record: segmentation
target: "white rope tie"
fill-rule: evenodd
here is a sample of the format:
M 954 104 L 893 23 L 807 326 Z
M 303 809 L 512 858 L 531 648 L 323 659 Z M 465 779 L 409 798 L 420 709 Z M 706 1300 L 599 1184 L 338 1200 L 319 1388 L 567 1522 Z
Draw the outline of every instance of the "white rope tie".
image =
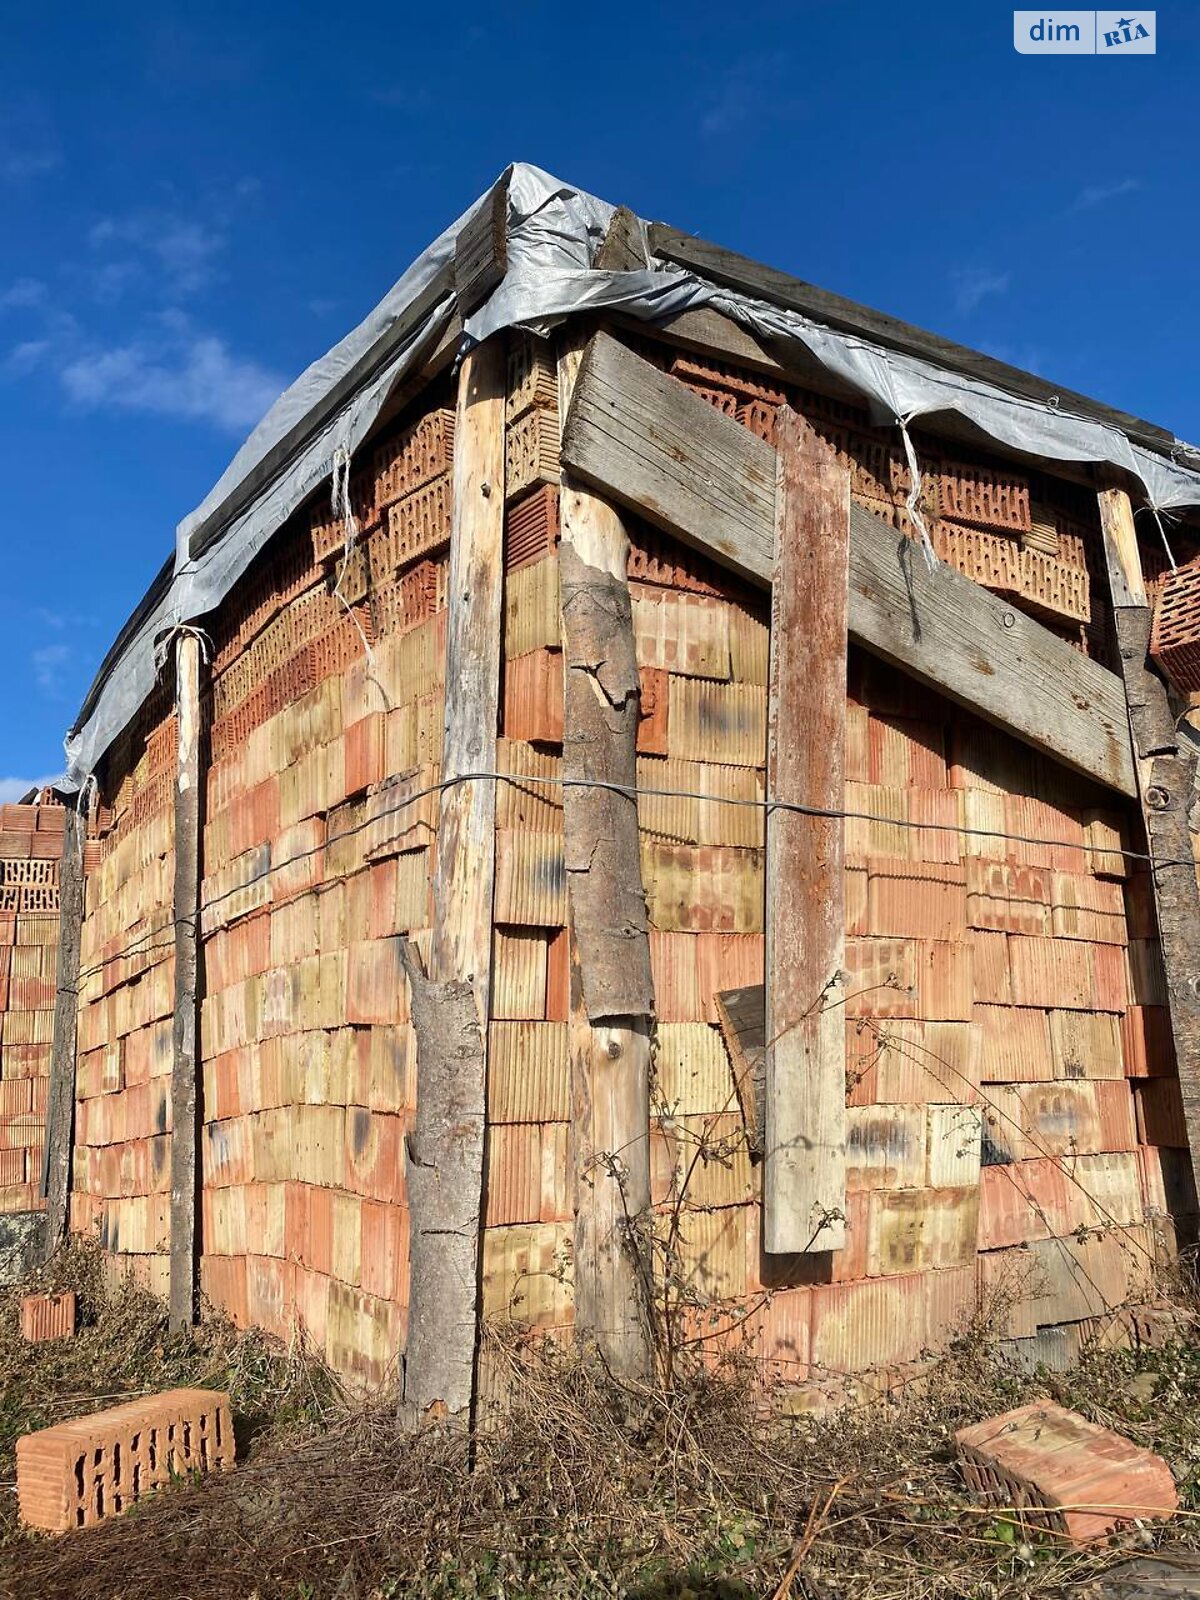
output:
M 206 666 L 212 660 L 213 648 L 211 636 L 203 629 L 191 623 L 179 622 L 155 642 L 155 652 L 156 672 L 162 673 L 171 645 L 180 637 L 193 637 L 198 641 L 203 662 Z
M 1155 520 L 1170 567 L 1174 572 L 1178 569 L 1159 508 L 1151 503 L 1148 508 L 1151 512 Z
M 906 506 L 911 519 L 919 533 L 928 569 L 932 573 L 936 571 L 938 562 L 927 525 L 919 504 L 923 481 L 916 452 L 905 419 L 898 417 L 897 421 L 901 434 L 911 478 L 911 486 L 906 499 Z
M 387 699 L 377 676 L 377 662 L 371 645 L 354 609 L 342 593 L 342 586 L 347 574 L 351 557 L 357 545 L 360 530 L 353 510 L 350 491 L 350 452 L 346 445 L 338 445 L 333 455 L 331 474 L 331 496 L 334 516 L 341 518 L 344 529 L 344 544 L 333 595 L 342 605 L 358 633 L 369 664 L 372 677 Z

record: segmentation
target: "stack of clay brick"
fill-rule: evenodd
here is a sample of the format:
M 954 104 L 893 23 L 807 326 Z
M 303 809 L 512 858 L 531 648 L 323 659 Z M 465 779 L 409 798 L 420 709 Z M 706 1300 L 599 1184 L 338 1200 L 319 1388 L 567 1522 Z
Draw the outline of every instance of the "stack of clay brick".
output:
M 81 933 L 74 1169 L 71 1202 L 72 1227 L 100 1239 L 115 1266 L 161 1293 L 167 1287 L 174 961 L 172 920 L 174 795 L 178 734 L 167 685 L 161 683 L 135 723 L 106 759 L 102 791 L 108 804 L 98 810 L 98 860 L 86 874 L 84 918 Z
M 768 653 L 767 597 L 631 520 L 630 580 L 641 689 L 639 783 L 686 795 L 638 802 L 658 1020 L 654 1073 L 653 1190 L 674 1284 L 698 1335 L 737 1338 L 770 1376 L 787 1382 L 907 1367 L 954 1328 L 984 1292 L 1011 1298 L 1008 1331 L 1029 1353 L 1080 1335 L 1136 1287 L 1154 1242 L 1146 1217 L 1167 1209 L 1181 1182 L 1182 1125 L 1146 879 L 1126 871 L 1131 824 L 1082 783 L 853 650 L 847 716 L 847 852 L 848 1230 L 842 1253 L 768 1263 L 760 1250 L 759 1175 L 718 1021 L 717 992 L 763 982 L 763 812 L 764 775 Z M 203 869 L 203 1289 L 235 1316 L 286 1334 L 298 1320 L 337 1368 L 376 1381 L 402 1348 L 409 1294 L 404 1142 L 415 1109 L 415 1047 L 400 951 L 404 934 L 426 951 L 443 719 L 453 430 L 447 390 L 434 389 L 355 462 L 347 485 L 354 527 L 326 491 L 275 538 L 211 623 L 213 658 Z M 569 987 L 561 789 L 563 730 L 556 373 L 550 344 L 513 341 L 506 417 L 503 656 L 498 788 L 482 1278 L 484 1315 L 556 1329 L 572 1324 Z M 113 814 L 87 908 L 81 1029 L 77 1222 L 101 1221 L 110 1248 L 125 1255 L 164 1244 L 171 992 L 169 943 L 173 726 L 160 707 L 101 774 Z M 946 452 L 929 478 L 965 528 L 972 506 L 1035 526 L 1034 501 Z M 677 374 L 766 437 L 780 396 L 754 376 L 692 364 Z M 903 526 L 904 454 L 871 436 L 874 455 L 856 466 L 856 496 Z M 866 418 L 810 398 L 811 417 L 850 457 Z M 133 935 L 147 938 L 142 955 L 119 955 Z
M 41 1172 L 55 996 L 59 914 L 59 880 L 65 810 L 44 793 L 39 803 L 0 805 L 0 1213 L 40 1209 Z
M 444 697 L 446 559 L 450 528 L 453 412 L 428 403 L 365 454 L 369 466 L 349 479 L 356 537 L 325 489 L 307 516 L 296 519 L 222 610 L 215 639 L 212 733 L 202 895 L 206 997 L 204 1002 L 203 1289 L 236 1317 L 286 1335 L 296 1323 L 337 1369 L 374 1383 L 384 1378 L 401 1345 L 408 1300 L 408 1235 L 403 1146 L 415 1106 L 415 1051 L 399 945 L 406 934 L 425 952 L 429 917 L 429 855 L 437 813 Z
M 492 1000 L 488 1047 L 488 1111 L 483 1250 L 484 1316 L 546 1328 L 567 1326 L 574 1320 L 569 1275 L 572 1215 L 567 1153 L 570 1104 L 567 1041 L 569 986 L 561 788 L 533 782 L 498 785 Z M 497 770 L 534 780 L 561 778 L 563 674 L 558 586 L 558 396 L 553 344 L 516 340 L 511 351 L 506 419 L 506 489 L 502 707 Z
M 1104 653 L 1103 602 L 1093 582 L 1101 550 L 1095 496 L 1057 480 L 1020 472 L 1000 461 L 969 460 L 961 446 L 920 433 L 913 439 L 921 477 L 917 503 L 939 558 L 1051 626 L 1089 654 Z M 863 407 L 801 390 L 787 390 L 771 379 L 690 354 L 676 357 L 669 370 L 698 394 L 768 442 L 774 443 L 776 410 L 785 400 L 803 412 L 852 473 L 853 501 L 911 537 L 915 531 L 908 504 L 914 481 L 899 430 L 872 426 Z
M 759 1249 L 759 1177 L 719 1027 L 716 992 L 763 981 L 763 816 L 746 802 L 763 797 L 768 651 L 767 602 L 681 546 L 631 521 L 630 577 L 641 687 L 639 784 L 710 798 L 643 797 L 639 805 L 657 1011 L 652 1188 L 674 1284 L 695 1336 L 716 1348 L 738 1343 L 771 1377 L 793 1383 L 874 1369 L 903 1370 L 946 1339 L 984 1295 L 997 1300 L 1017 1268 L 1025 1272 L 1007 1330 L 1027 1355 L 1078 1339 L 1140 1285 L 1154 1248 L 1146 1213 L 1161 1209 L 1164 1181 L 1177 1181 L 1178 1087 L 1162 1042 L 1161 979 L 1144 878 L 1129 878 L 1119 849 L 1131 830 L 1097 792 L 869 658 L 851 652 L 846 806 L 870 819 L 847 822 L 848 1246 L 835 1257 L 769 1262 Z M 561 796 L 535 782 L 498 791 L 493 999 L 489 1039 L 489 1120 L 483 1274 L 485 1315 L 554 1328 L 571 1324 L 567 946 Z M 538 780 L 561 775 L 562 716 L 556 495 L 549 466 L 526 478 L 527 441 L 550 436 L 555 391 L 549 351 L 533 343 L 514 355 L 514 399 L 510 404 L 501 770 Z M 699 370 L 691 359 L 673 365 L 713 403 L 766 434 L 780 394 L 726 368 Z M 1015 1223 L 996 1197 L 1053 1169 L 1065 1200 L 1043 1218 L 1031 1199 Z M 863 499 L 882 515 L 884 483 L 896 498 L 908 485 L 902 454 L 883 452 Z M 812 420 L 826 428 L 833 403 L 821 401 Z

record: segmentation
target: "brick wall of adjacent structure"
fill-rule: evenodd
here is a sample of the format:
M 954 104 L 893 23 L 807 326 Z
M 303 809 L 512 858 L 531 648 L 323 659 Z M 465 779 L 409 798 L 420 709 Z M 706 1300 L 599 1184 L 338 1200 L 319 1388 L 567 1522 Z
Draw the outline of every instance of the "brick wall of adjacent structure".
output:
M 760 1181 L 715 1009 L 715 992 L 763 980 L 763 822 L 763 797 L 768 639 L 766 596 L 631 520 L 630 576 L 642 693 L 638 780 L 647 788 L 697 791 L 707 799 L 643 797 L 639 805 L 657 1006 L 652 1157 L 660 1236 L 673 1249 L 672 1290 L 692 1335 L 744 1345 L 770 1375 L 786 1380 L 904 1365 L 944 1339 L 984 1290 L 1008 1297 L 1007 1332 L 1032 1353 L 1070 1342 L 1137 1287 L 1153 1253 L 1156 1218 L 1194 1212 L 1148 883 L 1113 847 L 1139 843 L 1133 811 L 852 648 L 847 703 L 847 809 L 867 815 L 847 822 L 848 1235 L 838 1257 L 768 1262 L 760 1251 Z M 403 1142 L 415 1108 L 415 1049 L 397 940 L 426 937 L 436 796 L 410 800 L 438 779 L 443 715 L 451 414 L 437 394 L 356 460 L 350 491 L 364 535 L 348 563 L 326 495 L 275 538 L 210 624 L 212 650 L 203 867 L 203 1290 L 237 1317 L 286 1334 L 298 1321 L 338 1368 L 375 1381 L 402 1347 L 409 1290 Z M 482 1274 L 483 1314 L 558 1329 L 572 1324 L 569 1001 L 561 790 L 541 781 L 561 776 L 562 664 L 557 587 L 557 388 L 547 352 L 515 342 L 508 400 L 502 705 L 497 754 L 497 834 Z M 102 864 L 89 878 L 84 939 L 75 1220 L 160 1288 L 165 1280 L 170 1048 L 171 720 L 164 697 L 105 764 Z M 1105 651 L 1095 509 L 1090 494 L 919 438 L 926 515 L 941 553 L 1096 656 Z M 852 465 L 854 497 L 908 533 L 908 464 L 851 408 L 796 391 L 791 396 Z M 783 393 L 749 375 L 679 358 L 675 374 L 767 439 Z
M 55 803 L 0 805 L 0 1214 L 34 1211 L 43 1208 L 40 1190 L 55 991 L 59 919 L 59 882 L 65 810 Z

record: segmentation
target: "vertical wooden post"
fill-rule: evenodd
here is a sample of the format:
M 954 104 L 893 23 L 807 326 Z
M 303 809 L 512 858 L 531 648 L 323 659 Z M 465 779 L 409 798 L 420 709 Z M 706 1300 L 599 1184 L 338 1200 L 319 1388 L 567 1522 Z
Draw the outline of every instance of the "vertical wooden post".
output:
M 649 1375 L 651 1357 L 646 1251 L 638 1232 L 649 1212 L 649 1067 L 653 993 L 635 797 L 573 785 L 590 778 L 635 788 L 640 694 L 627 575 L 628 539 L 618 513 L 563 472 L 560 504 L 560 575 L 565 657 L 563 769 L 567 785 L 563 793 L 571 976 L 569 1046 L 571 1062 L 576 1322 L 581 1332 L 594 1338 L 602 1357 L 616 1374 L 636 1379 Z M 559 359 L 559 416 L 566 416 L 582 356 L 582 341 L 572 341 Z
M 1153 612 L 1148 604 L 1130 500 L 1123 488 L 1105 488 L 1098 495 L 1109 575 L 1120 670 L 1125 686 L 1141 808 L 1150 855 L 1158 862 L 1151 870 L 1171 1024 L 1193 1169 L 1200 1182 L 1200 900 L 1188 812 L 1195 799 L 1196 756 L 1178 734 L 1165 683 L 1147 662 Z
M 496 795 L 491 779 L 449 787 L 442 794 L 435 852 L 431 957 L 427 976 L 413 945 L 405 948 L 418 1050 L 416 1126 L 408 1144 L 407 1182 L 411 1217 L 410 1304 L 402 1413 L 411 1424 L 430 1414 L 469 1425 L 474 1396 L 479 1320 L 479 1272 L 486 1096 L 486 1043 L 490 1004 Z M 496 337 L 466 355 L 459 373 L 453 475 L 454 490 L 450 558 L 443 779 L 496 769 L 503 572 L 504 422 L 507 365 L 505 340 Z
M 67 1231 L 73 1141 L 81 932 L 84 895 L 83 858 L 87 819 L 80 806 L 82 795 L 66 809 L 60 877 L 60 925 L 42 1187 L 48 1205 L 43 1248 L 48 1259 Z
M 845 1241 L 845 1027 L 841 969 L 844 955 L 844 839 L 841 819 L 771 809 L 767 818 L 765 1157 L 763 1191 L 765 1249 L 773 1253 L 816 1252 L 842 1248 Z M 771 619 L 768 719 L 768 796 L 837 811 L 844 805 L 844 775 L 850 503 L 849 476 L 799 415 L 784 407 L 777 418 L 776 546 Z
M 189 630 L 176 636 L 175 658 L 178 755 L 174 803 L 174 1022 L 173 1033 L 169 1302 L 169 1321 L 173 1330 L 187 1328 L 195 1319 L 197 1286 L 198 1136 L 197 1047 L 198 1001 L 198 940 L 201 828 L 200 697 L 201 649 L 198 634 Z

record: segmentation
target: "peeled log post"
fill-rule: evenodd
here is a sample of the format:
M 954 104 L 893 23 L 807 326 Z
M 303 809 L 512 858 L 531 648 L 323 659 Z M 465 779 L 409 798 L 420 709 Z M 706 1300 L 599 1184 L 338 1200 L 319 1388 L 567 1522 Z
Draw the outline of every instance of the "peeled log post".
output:
M 193 630 L 178 633 L 175 650 L 178 759 L 174 800 L 174 915 L 175 989 L 171 1099 L 172 1108 L 169 1293 L 169 1317 L 172 1330 L 187 1328 L 195 1319 L 198 1282 L 197 1221 L 199 1191 L 197 1159 L 198 1096 L 197 1091 L 198 947 L 200 820 L 200 692 L 201 650 L 199 637 Z
M 442 791 L 433 868 L 433 926 L 428 976 L 411 946 L 403 946 L 417 1046 L 417 1122 L 407 1150 L 411 1222 L 409 1319 L 401 1414 L 410 1425 L 432 1416 L 468 1427 L 473 1407 L 480 1310 L 478 1270 L 482 1205 L 487 1024 L 490 1006 L 496 795 L 493 781 L 461 783 Z M 499 696 L 504 498 L 504 419 L 507 367 L 505 343 L 497 337 L 469 352 L 460 368 L 455 435 L 442 778 L 448 780 L 473 772 L 495 770 Z
M 1179 738 L 1165 684 L 1147 661 L 1153 613 L 1147 601 L 1131 503 L 1123 488 L 1107 488 L 1098 495 L 1113 606 L 1114 629 L 1126 695 L 1141 810 L 1150 854 L 1157 863 L 1151 870 L 1172 1033 L 1193 1170 L 1200 1188 L 1200 901 L 1189 813 L 1195 802 L 1196 759 L 1188 742 Z
M 627 576 L 628 539 L 615 509 L 564 473 L 561 492 L 560 576 L 565 663 L 563 756 L 565 853 L 571 969 L 569 1047 L 571 1060 L 576 1322 L 615 1374 L 644 1379 L 651 1369 L 649 1267 L 641 1234 L 650 1206 L 649 1133 L 650 1021 L 653 995 L 645 901 L 641 872 L 636 799 L 611 789 L 574 786 L 582 779 L 635 788 L 640 695 Z M 560 414 L 568 409 L 582 351 L 577 343 L 564 350 L 559 361 Z

